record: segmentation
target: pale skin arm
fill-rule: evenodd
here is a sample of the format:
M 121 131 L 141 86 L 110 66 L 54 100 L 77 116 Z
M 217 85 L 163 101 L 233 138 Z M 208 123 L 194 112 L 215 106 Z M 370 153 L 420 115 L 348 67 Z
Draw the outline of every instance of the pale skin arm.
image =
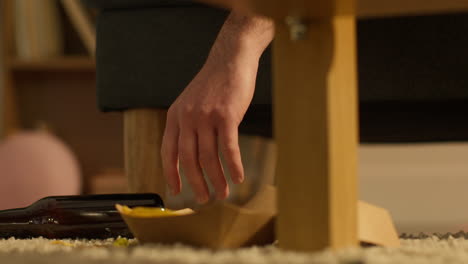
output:
M 243 182 L 244 174 L 238 142 L 238 128 L 253 97 L 259 58 L 274 37 L 274 22 L 264 17 L 243 15 L 232 11 L 219 33 L 217 38 L 203 67 L 168 110 L 167 122 L 161 151 L 163 160 L 164 174 L 172 194 L 178 194 L 182 189 L 178 165 L 183 168 L 188 181 L 195 194 L 198 203 L 206 203 L 209 199 L 209 193 L 202 171 L 206 173 L 215 190 L 217 199 L 225 199 L 229 193 L 227 182 L 218 153 L 218 148 L 222 152 L 233 182 L 238 184 Z

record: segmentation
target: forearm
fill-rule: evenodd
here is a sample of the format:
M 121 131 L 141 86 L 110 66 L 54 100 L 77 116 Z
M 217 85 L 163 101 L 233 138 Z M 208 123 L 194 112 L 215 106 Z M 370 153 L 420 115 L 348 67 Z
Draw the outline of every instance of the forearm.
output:
M 229 62 L 237 60 L 257 62 L 260 57 L 266 48 L 271 42 L 274 36 L 275 27 L 273 21 L 267 18 L 259 16 L 251 16 L 242 14 L 232 11 L 228 17 L 219 33 L 210 53 L 209 59 L 221 59 L 225 62 Z

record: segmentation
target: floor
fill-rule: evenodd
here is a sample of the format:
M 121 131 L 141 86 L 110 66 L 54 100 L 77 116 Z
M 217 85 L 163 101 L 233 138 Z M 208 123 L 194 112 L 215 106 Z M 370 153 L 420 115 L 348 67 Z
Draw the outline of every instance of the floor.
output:
M 425 263 L 429 264 L 468 263 L 468 240 L 462 237 L 458 238 L 449 237 L 445 239 L 440 239 L 436 237 L 430 237 L 425 239 L 403 239 L 401 248 L 359 248 L 343 250 L 334 252 L 327 250 L 311 254 L 304 254 L 281 251 L 273 246 L 262 248 L 250 248 L 226 251 L 212 251 L 201 249 L 196 249 L 180 245 L 174 246 L 148 245 L 140 246 L 131 241 L 129 246 L 116 246 L 113 240 L 101 241 L 52 241 L 43 239 L 25 240 L 0 240 L 0 264 L 21 264 L 25 263 L 46 264 L 60 263 L 75 264 L 81 263 L 112 264 L 128 263 L 137 264 L 186 264 L 227 264 L 248 264 L 285 263 L 296 264 L 309 263 L 332 264 L 380 264 L 399 263 L 404 264 Z

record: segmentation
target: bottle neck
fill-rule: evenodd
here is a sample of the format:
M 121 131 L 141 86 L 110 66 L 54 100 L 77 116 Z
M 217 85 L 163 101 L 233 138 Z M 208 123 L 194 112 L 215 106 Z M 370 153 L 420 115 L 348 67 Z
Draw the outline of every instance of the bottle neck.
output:
M 4 210 L 0 211 L 0 224 L 26 224 L 29 222 L 30 218 L 30 211 L 26 208 L 17 208 L 19 209 L 14 209 Z
M 164 207 L 163 203 L 160 197 L 154 194 L 110 194 L 108 195 L 88 195 L 74 196 L 48 197 L 51 202 L 48 206 L 49 209 L 53 208 L 50 215 L 53 218 L 59 223 L 78 224 L 106 222 L 123 222 L 119 212 L 115 208 L 116 203 L 127 205 L 131 207 L 136 206 L 143 206 Z
M 54 202 L 47 206 L 51 206 L 57 209 L 67 209 L 71 208 L 75 209 L 88 210 L 107 208 L 115 210 L 115 204 L 117 203 L 124 204 L 131 207 L 136 206 L 149 206 L 164 207 L 163 203 L 160 197 L 154 194 L 111 194 L 107 195 L 91 195 L 69 196 L 60 196 L 48 197 L 47 199 Z

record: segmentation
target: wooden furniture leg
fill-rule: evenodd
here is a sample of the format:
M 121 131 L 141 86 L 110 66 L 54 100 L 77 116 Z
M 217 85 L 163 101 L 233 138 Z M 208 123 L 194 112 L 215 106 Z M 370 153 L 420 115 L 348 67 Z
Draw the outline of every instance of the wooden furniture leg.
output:
M 130 192 L 156 192 L 164 198 L 166 189 L 166 183 L 162 171 L 162 164 L 160 152 L 162 138 L 165 126 L 166 114 L 166 110 L 146 109 L 132 109 L 124 112 L 124 138 L 125 168 Z
M 309 19 L 306 25 L 294 25 L 308 28 L 297 40 L 291 39 L 291 31 L 305 29 L 289 27 L 284 21 L 277 22 L 277 32 L 274 47 L 274 97 L 275 135 L 278 146 L 277 180 L 278 186 L 278 211 L 277 234 L 280 247 L 287 249 L 307 251 L 322 249 L 328 247 L 337 248 L 357 245 L 357 146 L 358 142 L 357 125 L 357 94 L 355 17 L 350 15 Z

